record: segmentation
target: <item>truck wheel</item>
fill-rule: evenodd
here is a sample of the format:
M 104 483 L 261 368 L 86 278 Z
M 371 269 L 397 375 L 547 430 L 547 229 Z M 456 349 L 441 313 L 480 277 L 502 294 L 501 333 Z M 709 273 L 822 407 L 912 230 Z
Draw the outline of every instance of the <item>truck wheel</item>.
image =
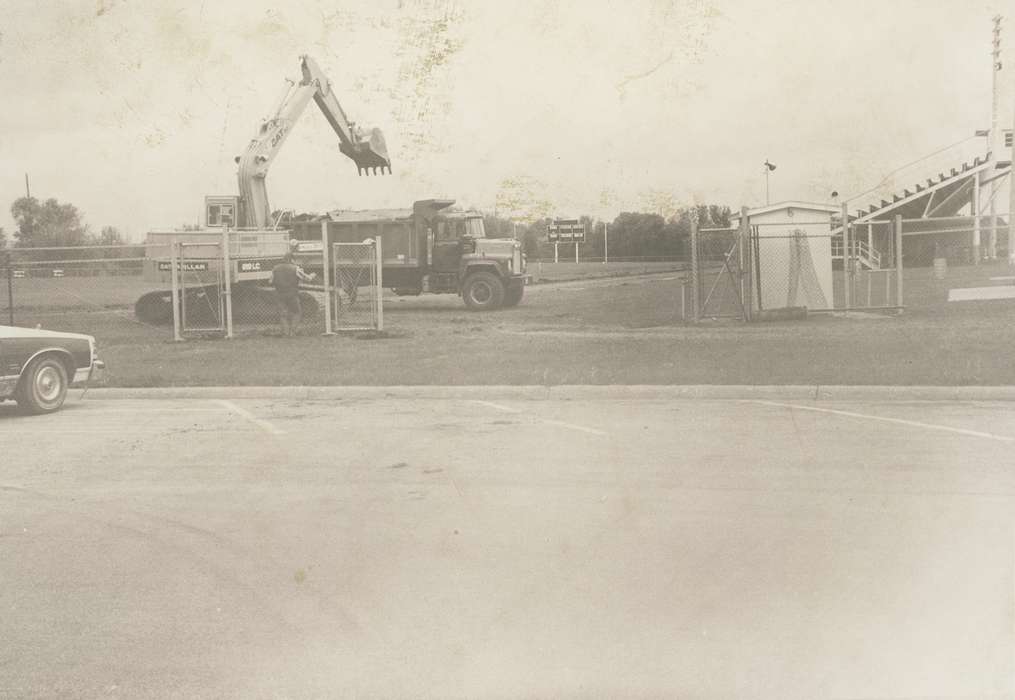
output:
M 509 287 L 505 293 L 504 304 L 505 307 L 513 307 L 518 305 L 523 298 L 524 290 L 524 285 L 519 285 L 515 287 Z
M 22 375 L 15 398 L 20 408 L 30 413 L 39 414 L 53 412 L 60 408 L 64 402 L 69 384 L 67 369 L 59 359 L 51 355 L 44 355 L 32 361 Z
M 505 293 L 503 282 L 495 273 L 480 271 L 470 274 L 465 281 L 462 294 L 465 304 L 471 310 L 477 311 L 498 309 L 503 305 Z

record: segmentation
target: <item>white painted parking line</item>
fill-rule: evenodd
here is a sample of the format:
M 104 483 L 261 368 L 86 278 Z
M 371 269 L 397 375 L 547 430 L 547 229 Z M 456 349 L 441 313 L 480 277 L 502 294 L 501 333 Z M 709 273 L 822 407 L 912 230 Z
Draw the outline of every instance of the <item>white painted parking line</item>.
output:
M 211 408 L 198 408 L 184 407 L 162 408 L 96 408 L 89 405 L 88 412 L 91 413 L 108 414 L 125 413 L 133 414 L 138 413 L 189 413 L 194 412 L 203 413 L 221 413 L 221 409 Z
M 972 430 L 903 419 L 886 417 L 841 410 L 760 400 L 747 400 L 746 403 L 750 403 L 838 415 L 854 418 L 884 422 L 919 428 L 953 433 L 972 437 L 976 437 L 1011 443 L 1015 442 L 1015 437 L 1007 436 Z
M 549 419 L 541 419 L 541 422 L 551 425 L 553 425 L 591 434 L 602 436 L 609 435 L 606 432 L 585 426 Z
M 66 428 L 62 426 L 51 426 L 43 428 L 25 428 L 20 423 L 11 427 L 10 431 L 0 430 L 0 435 L 9 434 L 17 437 L 36 434 L 53 436 L 57 434 L 110 435 L 123 435 L 141 433 L 158 433 L 166 431 L 160 428 L 139 428 L 132 426 L 128 428 Z
M 250 422 L 258 426 L 268 433 L 275 435 L 284 435 L 285 431 L 281 430 L 270 423 L 253 415 L 253 414 L 230 401 L 226 400 L 217 400 L 218 404 L 223 406 L 232 412 Z
M 499 404 L 482 400 L 472 400 L 472 402 L 478 404 L 493 408 L 504 412 L 513 413 L 520 413 L 521 411 L 517 409 Z
M 594 428 L 551 419 L 545 419 L 536 417 L 536 420 L 544 424 L 553 425 L 591 434 L 602 436 L 609 435 L 605 432 Z M 471 402 L 499 410 L 504 412 L 516 414 L 522 413 L 521 410 L 495 403 L 482 400 L 471 400 Z

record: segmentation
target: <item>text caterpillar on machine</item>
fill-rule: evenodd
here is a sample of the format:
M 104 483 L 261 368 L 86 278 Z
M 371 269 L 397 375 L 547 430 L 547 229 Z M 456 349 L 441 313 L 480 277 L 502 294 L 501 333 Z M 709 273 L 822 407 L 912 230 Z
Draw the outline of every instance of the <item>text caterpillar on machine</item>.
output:
M 365 129 L 349 120 L 334 94 L 331 84 L 311 57 L 305 55 L 300 57 L 301 77 L 298 81 L 289 79 L 274 115 L 263 121 L 242 155 L 237 157 L 239 195 L 207 196 L 205 203 L 205 229 L 198 231 L 152 231 L 147 236 L 145 278 L 167 286 L 171 280 L 171 242 L 176 241 L 185 252 L 177 268 L 185 272 L 190 283 L 183 294 L 194 297 L 188 308 L 200 308 L 200 300 L 216 296 L 223 274 L 230 275 L 234 318 L 255 315 L 274 302 L 266 286 L 272 267 L 288 253 L 288 234 L 278 230 L 277 221 L 273 222 L 267 194 L 266 178 L 272 162 L 312 98 L 339 137 L 341 153 L 354 161 L 360 174 L 391 173 L 391 164 L 382 132 L 377 128 Z M 140 320 L 150 323 L 169 323 L 173 316 L 172 290 L 165 289 L 144 294 L 135 304 L 135 313 Z M 222 229 L 240 230 L 240 235 L 229 237 L 231 270 L 223 270 L 221 255 L 210 254 L 222 237 Z M 310 294 L 303 294 L 308 314 L 317 309 L 316 300 Z

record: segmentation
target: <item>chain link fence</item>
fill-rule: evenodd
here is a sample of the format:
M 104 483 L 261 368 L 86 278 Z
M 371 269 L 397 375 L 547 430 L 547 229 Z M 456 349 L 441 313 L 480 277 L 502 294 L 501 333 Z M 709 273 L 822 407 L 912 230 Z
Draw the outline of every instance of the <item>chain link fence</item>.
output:
M 803 229 L 767 231 L 765 226 L 753 226 L 751 240 L 756 262 L 754 272 L 757 289 L 756 307 L 759 311 L 805 307 L 811 312 L 844 307 L 843 274 L 834 272 L 832 262 L 832 236 L 830 232 L 809 235 Z
M 118 245 L 50 248 L 11 248 L 0 251 L 0 296 L 5 301 L 3 323 L 15 325 L 85 333 L 115 340 L 136 338 L 151 339 L 164 337 L 166 329 L 137 319 L 133 305 L 152 287 L 144 280 L 145 245 Z
M 911 267 L 929 267 L 942 260 L 949 265 L 974 265 L 986 260 L 1007 259 L 1008 249 L 1008 226 L 1006 220 L 996 216 L 965 216 L 929 219 L 906 219 L 902 221 L 904 239 L 903 252 L 905 265 Z M 883 225 L 887 222 L 874 222 Z
M 811 221 L 750 221 L 738 228 L 692 229 L 691 294 L 690 313 L 683 316 L 692 320 L 733 318 L 743 320 L 778 318 L 814 312 L 872 310 L 887 311 L 901 309 L 903 285 L 901 258 L 898 254 L 902 233 L 896 222 L 872 222 L 861 227 L 848 225 L 845 236 L 828 219 Z

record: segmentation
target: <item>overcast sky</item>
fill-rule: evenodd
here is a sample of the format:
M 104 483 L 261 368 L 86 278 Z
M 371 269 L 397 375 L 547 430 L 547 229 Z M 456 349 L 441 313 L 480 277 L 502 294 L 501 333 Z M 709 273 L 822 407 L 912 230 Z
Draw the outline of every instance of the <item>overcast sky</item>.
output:
M 338 149 L 338 140 L 312 103 L 273 166 L 268 182 L 272 207 L 301 210 L 410 206 L 412 200 L 440 196 L 499 213 L 518 192 L 549 202 L 554 214 L 612 216 L 622 210 L 666 211 L 695 202 L 756 205 L 765 203 L 764 159 L 778 164 L 771 180 L 772 198 L 827 201 L 832 189 L 847 195 L 875 186 L 889 171 L 989 126 L 991 17 L 1010 9 L 1006 1 L 919 0 L 535 0 L 482 2 L 438 0 L 201 0 L 174 2 L 111 0 L 4 0 L 0 40 L 0 88 L 5 99 L 0 132 L 0 223 L 10 232 L 9 204 L 24 193 L 24 172 L 29 173 L 33 196 L 75 203 L 93 230 L 113 224 L 136 240 L 148 229 L 198 222 L 205 195 L 236 193 L 234 160 L 273 107 L 303 52 L 317 58 L 351 119 L 384 131 L 395 170 L 391 177 L 362 178 Z M 1006 20 L 1003 126 L 1012 128 L 1015 28 Z

